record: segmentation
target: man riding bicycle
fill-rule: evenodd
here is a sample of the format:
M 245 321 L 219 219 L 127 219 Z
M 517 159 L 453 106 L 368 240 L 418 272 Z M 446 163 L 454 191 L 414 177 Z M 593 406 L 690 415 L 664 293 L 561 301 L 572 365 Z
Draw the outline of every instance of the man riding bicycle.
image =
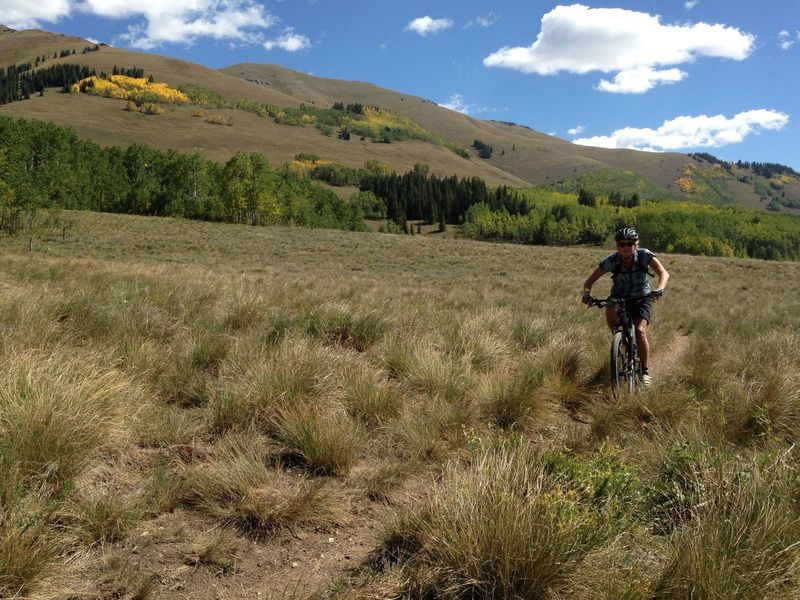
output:
M 584 283 L 582 300 L 588 307 L 592 305 L 591 290 L 594 283 L 606 273 L 612 273 L 612 288 L 609 302 L 606 306 L 606 322 L 613 332 L 619 311 L 619 300 L 624 300 L 625 308 L 633 320 L 635 326 L 637 347 L 642 370 L 642 385 L 649 386 L 652 381 L 648 371 L 649 344 L 647 337 L 647 329 L 651 319 L 652 300 L 656 300 L 662 295 L 669 278 L 669 274 L 661 263 L 650 250 L 639 248 L 639 235 L 633 228 L 623 227 L 616 232 L 615 236 L 617 251 L 605 258 Z M 658 277 L 658 288 L 651 291 L 649 280 L 649 267 Z

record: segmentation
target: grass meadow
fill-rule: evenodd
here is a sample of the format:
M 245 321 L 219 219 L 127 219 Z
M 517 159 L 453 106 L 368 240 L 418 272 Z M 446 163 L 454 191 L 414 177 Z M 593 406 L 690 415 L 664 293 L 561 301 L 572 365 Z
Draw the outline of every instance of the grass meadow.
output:
M 0 598 L 359 598 L 534 599 L 799 598 L 800 592 L 800 372 L 800 264 L 662 255 L 672 277 L 651 329 L 653 387 L 634 397 L 612 397 L 607 386 L 608 342 L 601 312 L 580 306 L 581 283 L 609 249 L 512 246 L 449 239 L 217 224 L 65 212 L 54 226 L 42 220 L 32 236 L 0 237 Z

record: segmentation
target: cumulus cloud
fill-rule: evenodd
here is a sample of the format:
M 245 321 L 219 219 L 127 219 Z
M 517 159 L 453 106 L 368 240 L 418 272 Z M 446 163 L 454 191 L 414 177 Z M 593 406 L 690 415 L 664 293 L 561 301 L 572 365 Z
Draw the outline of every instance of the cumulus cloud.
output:
M 585 131 L 585 127 L 583 125 L 579 125 L 575 127 L 568 130 L 568 134 L 572 136 L 581 134 Z
M 42 21 L 54 23 L 63 18 L 81 13 L 95 15 L 110 19 L 134 19 L 127 32 L 118 38 L 120 42 L 143 49 L 151 49 L 166 43 L 192 44 L 198 37 L 232 41 L 238 43 L 256 43 L 263 40 L 263 31 L 275 25 L 278 20 L 269 13 L 263 5 L 255 0 L 161 0 L 157 2 L 131 2 L 127 0 L 43 0 L 35 2 L 28 0 L 1 0 L 0 5 L 0 21 L 16 28 L 41 26 Z
M 714 148 L 742 142 L 747 136 L 759 133 L 763 130 L 780 130 L 788 124 L 790 118 L 787 114 L 769 109 L 756 109 L 739 113 L 730 118 L 723 115 L 707 116 L 682 116 L 666 121 L 657 129 L 628 127 L 618 130 L 607 136 L 598 136 L 572 140 L 576 144 L 609 148 L 624 148 L 657 151 L 682 150 L 693 148 Z
M 34 2 L 30 0 L 4 0 L 0 4 L 0 23 L 14 29 L 24 29 L 40 27 L 42 21 L 55 22 L 70 14 L 73 3 L 69 0 L 42 0 Z
M 293 28 L 287 28 L 283 34 L 277 38 L 266 41 L 264 44 L 265 49 L 272 50 L 276 48 L 291 52 L 295 52 L 306 49 L 311 47 L 311 43 L 308 37 L 304 35 L 294 33 Z
M 621 71 L 615 75 L 613 82 L 602 79 L 596 88 L 602 91 L 617 93 L 643 93 L 660 84 L 679 82 L 686 77 L 687 73 L 677 68 L 658 70 L 648 67 L 640 67 L 628 70 Z
M 526 47 L 504 47 L 485 58 L 483 62 L 486 67 L 504 67 L 541 75 L 553 75 L 563 71 L 580 74 L 594 72 L 617 73 L 621 80 L 606 84 L 601 90 L 627 92 L 626 82 L 636 82 L 640 88 L 645 80 L 652 85 L 676 81 L 678 70 L 658 68 L 690 63 L 702 56 L 743 60 L 753 51 L 755 37 L 734 28 L 718 24 L 668 25 L 661 24 L 659 16 L 624 9 L 592 8 L 576 4 L 569 6 L 558 6 L 542 17 L 541 31 L 534 43 Z
M 430 35 L 438 33 L 453 26 L 453 21 L 448 18 L 440 18 L 436 19 L 426 16 L 414 19 L 408 23 L 406 30 L 413 31 L 424 37 Z

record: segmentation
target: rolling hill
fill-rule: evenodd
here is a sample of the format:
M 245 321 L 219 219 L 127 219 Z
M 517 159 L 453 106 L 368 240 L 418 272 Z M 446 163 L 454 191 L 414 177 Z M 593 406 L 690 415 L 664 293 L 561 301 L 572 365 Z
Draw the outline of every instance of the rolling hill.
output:
M 329 108 L 336 102 L 376 106 L 405 117 L 435 135 L 468 149 L 476 139 L 494 148 L 490 158 L 481 160 L 473 149 L 468 160 L 441 145 L 415 140 L 384 144 L 357 138 L 346 141 L 311 127 L 286 126 L 253 113 L 233 108 L 214 108 L 231 126 L 223 127 L 199 120 L 196 105 L 171 106 L 163 115 L 150 116 L 124 111 L 124 101 L 49 91 L 44 95 L 0 106 L 0 114 L 41 119 L 72 128 L 79 135 L 104 145 L 146 144 L 162 150 L 203 151 L 210 159 L 225 161 L 238 150 L 263 152 L 272 164 L 282 164 L 300 153 L 311 153 L 358 168 L 370 159 L 387 163 L 402 173 L 419 163 L 428 164 L 433 172 L 441 175 L 476 176 L 495 186 L 559 185 L 570 192 L 584 186 L 605 194 L 615 190 L 657 198 L 672 197 L 719 204 L 736 203 L 764 209 L 772 199 L 772 209 L 794 210 L 793 205 L 800 206 L 800 181 L 794 176 L 773 182 L 746 169 L 676 153 L 652 153 L 629 150 L 613 150 L 580 146 L 512 123 L 481 120 L 438 106 L 429 100 L 366 83 L 314 77 L 275 65 L 244 63 L 217 70 L 169 57 L 102 46 L 95 52 L 80 53 L 89 44 L 86 40 L 38 30 L 18 31 L 0 29 L 0 65 L 5 66 L 52 56 L 38 66 L 75 63 L 108 73 L 116 66 L 142 68 L 145 75 L 173 86 L 193 84 L 223 96 L 233 106 L 241 99 L 275 106 Z M 55 57 L 64 50 L 76 50 L 71 55 Z

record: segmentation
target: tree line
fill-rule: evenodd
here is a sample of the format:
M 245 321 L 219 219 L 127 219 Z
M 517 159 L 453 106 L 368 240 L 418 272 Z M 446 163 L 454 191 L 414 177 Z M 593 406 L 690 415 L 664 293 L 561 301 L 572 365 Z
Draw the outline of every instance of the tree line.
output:
M 43 94 L 45 89 L 49 87 L 59 87 L 65 92 L 69 91 L 71 85 L 84 78 L 96 74 L 95 70 L 81 65 L 73 64 L 62 64 L 54 65 L 46 69 L 39 66 L 47 60 L 46 56 L 37 57 L 32 61 L 10 65 L 6 68 L 0 67 L 0 104 L 29 99 L 32 94 L 36 93 Z M 53 59 L 62 58 L 76 54 L 75 49 L 66 49 L 53 54 Z M 99 45 L 84 47 L 82 54 L 99 50 Z
M 483 203 L 495 210 L 503 209 L 510 214 L 526 214 L 529 210 L 527 200 L 512 189 L 505 186 L 500 186 L 494 189 L 489 188 L 483 180 L 477 177 L 459 179 L 455 176 L 443 177 L 429 174 L 427 165 L 416 165 L 415 169 L 403 175 L 392 174 L 368 173 L 361 178 L 359 186 L 360 192 L 370 191 L 385 202 L 387 218 L 405 229 L 408 220 L 422 220 L 432 224 L 446 225 L 460 223 L 466 210 L 474 204 Z
M 718 158 L 711 154 L 703 152 L 701 153 L 691 153 L 688 155 L 698 160 L 703 161 L 718 165 L 730 172 L 734 164 L 738 169 L 750 170 L 755 174 L 763 177 L 767 179 L 777 175 L 788 175 L 796 178 L 800 178 L 800 174 L 792 168 L 783 164 L 766 162 L 754 162 L 738 160 L 732 163 Z
M 210 161 L 201 154 L 183 154 L 173 151 L 163 152 L 138 144 L 125 148 L 102 148 L 98 145 L 78 138 L 72 131 L 49 123 L 0 116 L 0 229 L 14 232 L 25 212 L 41 208 L 59 208 L 176 217 L 257 225 L 269 223 L 357 230 L 365 229 L 361 214 L 330 191 L 322 188 L 307 178 L 296 176 L 287 171 L 272 168 L 264 156 L 258 153 L 239 152 L 223 165 Z
M 530 212 L 513 214 L 503 209 L 495 209 L 485 203 L 474 205 L 464 214 L 464 231 L 467 236 L 477 239 L 544 245 L 606 244 L 613 240 L 613 233 L 622 225 L 635 226 L 641 237 L 643 245 L 653 250 L 699 255 L 760 258 L 774 260 L 800 260 L 800 217 L 783 214 L 779 215 L 733 206 L 716 206 L 674 201 L 646 202 L 631 208 L 605 203 L 593 207 L 572 202 L 530 202 Z

